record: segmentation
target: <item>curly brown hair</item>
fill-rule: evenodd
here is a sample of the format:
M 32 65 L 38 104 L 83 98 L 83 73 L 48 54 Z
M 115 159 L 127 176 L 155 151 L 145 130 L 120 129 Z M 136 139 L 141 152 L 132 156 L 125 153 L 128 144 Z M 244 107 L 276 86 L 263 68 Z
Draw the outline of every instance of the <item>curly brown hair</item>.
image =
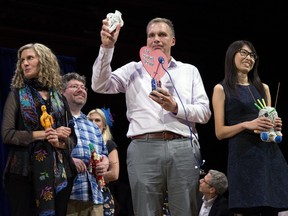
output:
M 51 49 L 44 45 L 39 43 L 31 43 L 23 46 L 19 48 L 17 55 L 18 60 L 17 60 L 15 73 L 12 79 L 11 86 L 13 88 L 22 88 L 25 86 L 24 81 L 24 73 L 21 67 L 21 54 L 23 50 L 30 49 L 32 48 L 35 52 L 40 61 L 39 70 L 38 81 L 45 86 L 56 90 L 60 90 L 61 88 L 61 70 L 59 65 L 58 60 L 54 53 L 51 50 Z

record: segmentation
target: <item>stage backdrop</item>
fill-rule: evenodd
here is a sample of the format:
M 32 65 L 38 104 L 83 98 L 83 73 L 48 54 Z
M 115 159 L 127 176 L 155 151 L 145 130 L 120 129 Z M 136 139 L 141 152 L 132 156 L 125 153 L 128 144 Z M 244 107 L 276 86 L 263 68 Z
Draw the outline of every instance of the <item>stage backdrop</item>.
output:
M 4 104 L 9 91 L 10 91 L 10 85 L 12 77 L 14 72 L 17 59 L 17 50 L 13 49 L 5 48 L 0 48 L 0 125 L 2 125 L 2 121 L 3 111 Z M 2 136 L 0 139 L 0 174 L 1 178 L 0 195 L 0 216 L 9 216 L 9 209 L 7 201 L 3 188 L 3 183 L 2 178 L 5 165 L 7 157 L 7 150 L 5 146 L 2 141 Z M 76 59 L 73 57 L 61 56 L 57 56 L 63 73 L 71 72 L 74 71 Z

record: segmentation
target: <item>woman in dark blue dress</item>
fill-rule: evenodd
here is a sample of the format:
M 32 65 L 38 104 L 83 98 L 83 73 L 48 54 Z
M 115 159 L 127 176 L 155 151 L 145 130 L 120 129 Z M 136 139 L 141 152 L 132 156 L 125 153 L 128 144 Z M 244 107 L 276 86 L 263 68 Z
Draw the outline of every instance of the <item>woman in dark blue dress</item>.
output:
M 226 53 L 225 66 L 225 77 L 222 82 L 216 85 L 214 89 L 212 100 L 215 122 L 215 132 L 218 139 L 229 139 L 229 143 L 228 168 L 227 173 L 229 185 L 229 208 L 237 215 L 265 215 L 270 216 L 277 215 L 279 211 L 283 210 L 288 208 L 288 168 L 287 163 L 277 143 L 273 142 L 265 142 L 261 140 L 260 135 L 257 131 L 268 131 L 273 128 L 281 132 L 282 126 L 281 118 L 277 117 L 274 122 L 265 117 L 258 117 L 259 109 L 253 104 L 258 103 L 258 99 L 263 102 L 263 106 L 271 106 L 271 97 L 268 85 L 261 82 L 257 71 L 258 63 L 257 55 L 254 47 L 249 41 L 235 41 L 229 47 Z

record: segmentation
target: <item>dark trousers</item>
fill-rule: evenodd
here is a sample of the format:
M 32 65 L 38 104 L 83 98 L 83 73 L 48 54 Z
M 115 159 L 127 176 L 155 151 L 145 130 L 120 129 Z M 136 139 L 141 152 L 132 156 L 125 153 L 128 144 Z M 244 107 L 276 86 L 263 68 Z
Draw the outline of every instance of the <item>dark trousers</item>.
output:
M 34 196 L 33 191 L 33 183 L 31 178 L 13 174 L 6 174 L 5 179 L 5 190 L 7 194 L 11 216 L 24 216 L 22 215 L 36 216 L 36 205 Z M 68 183 L 67 187 L 62 190 L 56 195 L 55 200 L 55 208 L 56 216 L 66 216 L 67 209 L 67 205 L 73 185 L 73 178 L 68 179 Z
M 7 193 L 8 200 L 11 214 L 11 216 L 17 216 L 28 215 L 35 216 L 36 214 L 36 208 L 33 191 L 32 179 L 28 177 L 20 176 L 22 175 L 10 174 L 6 174 L 5 179 L 5 183 L 4 181 L 5 186 L 4 188 Z

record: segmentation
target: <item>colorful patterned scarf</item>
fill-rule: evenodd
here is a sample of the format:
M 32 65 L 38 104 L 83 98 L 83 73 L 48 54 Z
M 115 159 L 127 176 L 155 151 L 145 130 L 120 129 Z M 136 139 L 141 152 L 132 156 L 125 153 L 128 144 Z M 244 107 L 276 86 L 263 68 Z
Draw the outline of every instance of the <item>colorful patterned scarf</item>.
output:
M 55 197 L 57 193 L 67 186 L 67 178 L 63 163 L 63 155 L 59 150 L 55 148 L 46 140 L 38 140 L 30 144 L 33 181 L 36 202 L 38 213 L 41 216 L 55 215 Z M 43 129 L 40 123 L 40 117 L 42 114 L 40 106 L 45 104 L 47 108 L 52 116 L 54 121 L 53 128 L 65 125 L 65 109 L 63 101 L 61 100 L 61 96 L 58 92 L 51 90 L 49 91 L 50 97 L 47 101 L 43 100 L 37 89 L 39 88 L 34 88 L 33 83 L 30 82 L 28 86 L 26 82 L 25 87 L 19 90 L 20 108 L 25 126 L 28 131 L 43 130 Z

